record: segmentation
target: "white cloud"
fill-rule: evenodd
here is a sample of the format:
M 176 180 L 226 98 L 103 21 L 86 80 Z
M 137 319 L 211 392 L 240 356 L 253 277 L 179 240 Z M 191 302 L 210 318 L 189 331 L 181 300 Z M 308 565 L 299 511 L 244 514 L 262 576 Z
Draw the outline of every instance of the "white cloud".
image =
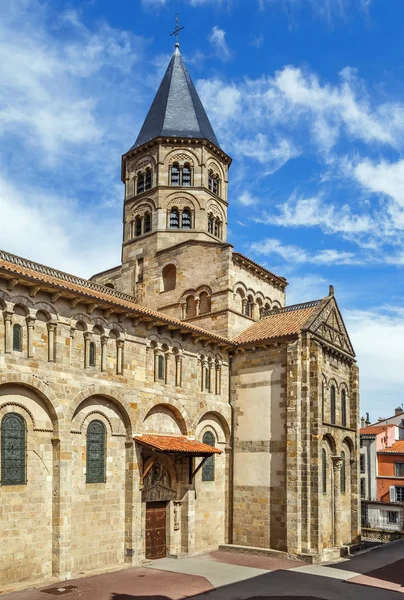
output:
M 404 206 L 404 158 L 394 163 L 383 160 L 377 163 L 367 159 L 357 164 L 354 168 L 354 175 L 359 183 L 370 192 L 387 195 L 403 208 Z
M 333 249 L 326 249 L 311 253 L 296 245 L 285 245 L 276 239 L 268 238 L 261 241 L 252 243 L 250 248 L 254 253 L 270 256 L 279 256 L 290 265 L 314 264 L 317 265 L 337 265 L 358 264 L 358 260 L 352 252 L 340 251 Z
M 329 282 L 323 277 L 316 275 L 309 274 L 301 277 L 294 276 L 290 281 L 286 291 L 287 295 L 287 305 L 291 305 L 304 302 L 320 299 L 324 297 L 328 294 L 328 286 Z
M 351 13 L 353 9 L 358 9 L 367 16 L 372 0 L 257 0 L 259 8 L 263 10 L 267 7 L 277 5 L 284 9 L 293 21 L 296 17 L 296 13 L 299 9 L 304 16 L 309 8 L 315 16 L 323 19 L 330 24 L 337 18 L 344 19 Z
M 263 174 L 271 174 L 281 168 L 287 162 L 291 159 L 297 157 L 300 152 L 289 139 L 276 139 L 272 144 L 266 135 L 259 133 L 252 139 L 243 139 L 235 140 L 233 145 L 235 153 L 240 156 L 244 156 L 256 160 L 261 164 L 266 165 L 266 168 Z
M 225 61 L 229 59 L 231 55 L 231 53 L 226 40 L 226 32 L 222 29 L 217 26 L 214 26 L 209 37 L 209 41 L 215 50 L 217 55 L 223 60 Z
M 245 191 L 238 197 L 238 201 L 244 206 L 252 206 L 258 203 L 258 199 L 252 196 L 249 191 Z
M 343 315 L 356 353 L 360 370 L 361 392 L 361 410 L 363 415 L 366 411 L 371 412 L 373 421 L 380 416 L 386 417 L 392 415 L 397 402 L 403 400 L 404 374 L 404 347 L 403 343 L 404 335 L 404 317 L 401 311 L 393 308 L 379 307 L 372 310 L 357 310 L 345 311 Z
M 0 248 L 41 263 L 85 277 L 120 263 L 120 253 L 121 225 L 119 215 L 115 209 L 101 217 L 96 209 L 87 209 L 83 206 L 79 207 L 78 201 L 67 193 L 62 191 L 57 194 L 18 182 L 18 188 L 6 178 L 0 175 Z

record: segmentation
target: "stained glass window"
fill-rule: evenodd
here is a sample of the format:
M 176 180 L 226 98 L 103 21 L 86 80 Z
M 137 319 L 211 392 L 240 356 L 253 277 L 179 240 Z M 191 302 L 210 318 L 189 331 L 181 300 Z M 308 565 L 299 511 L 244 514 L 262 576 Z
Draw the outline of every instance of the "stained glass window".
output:
M 92 367 L 96 366 L 96 346 L 94 342 L 90 342 L 89 351 L 89 366 L 93 366 Z
M 183 213 L 182 214 L 182 228 L 191 228 L 191 214 L 189 209 L 184 209 Z
M 180 183 L 180 173 L 179 166 L 177 165 L 173 165 L 171 169 L 171 185 L 179 185 Z
M 327 458 L 326 451 L 323 447 L 322 452 L 322 490 L 323 494 L 326 494 L 327 490 Z
M 202 481 L 214 481 L 214 455 L 207 458 L 202 467 Z M 203 434 L 203 443 L 215 448 L 215 439 L 213 434 L 209 430 Z
M 177 209 L 172 209 L 170 213 L 170 228 L 179 228 L 179 213 Z
M 86 473 L 86 483 L 105 483 L 105 469 L 106 447 L 106 432 L 104 424 L 101 421 L 95 420 L 89 424 L 87 431 Z
M 13 327 L 13 350 L 18 351 L 22 351 L 22 337 L 23 339 L 22 330 L 22 326 L 16 323 Z
M 26 483 L 26 427 L 24 419 L 19 415 L 15 413 L 9 413 L 2 418 L 1 429 L 1 485 L 18 485 Z
M 347 424 L 346 405 L 346 394 L 345 390 L 342 390 L 341 395 L 341 423 L 344 428 Z
M 185 186 L 190 186 L 191 184 L 191 170 L 189 166 L 185 165 L 182 170 L 182 185 Z
M 345 452 L 342 451 L 341 454 L 342 463 L 341 468 L 341 472 L 340 489 L 341 493 L 345 493 L 346 489 L 346 469 L 345 456 Z
M 331 424 L 335 424 L 336 422 L 336 398 L 335 396 L 336 394 L 334 385 L 331 386 L 330 395 L 330 402 Z

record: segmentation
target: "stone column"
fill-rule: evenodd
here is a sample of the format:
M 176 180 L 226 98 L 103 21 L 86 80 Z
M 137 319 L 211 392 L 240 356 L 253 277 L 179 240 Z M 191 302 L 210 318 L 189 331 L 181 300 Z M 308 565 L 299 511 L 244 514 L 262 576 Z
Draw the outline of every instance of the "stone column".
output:
M 12 319 L 13 313 L 10 311 L 6 311 L 2 314 L 4 314 L 5 336 L 5 353 L 8 354 L 12 352 L 12 340 L 13 336 L 12 323 Z
M 69 360 L 69 364 L 72 364 L 73 360 L 73 344 L 75 332 L 76 331 L 74 327 L 71 327 L 70 332 L 70 347 Z
M 222 394 L 221 393 L 221 366 L 220 364 L 216 364 L 215 367 L 215 393 L 218 395 Z
M 70 579 L 72 575 L 71 552 L 71 504 L 72 500 L 71 495 L 71 474 L 72 452 L 71 442 L 69 438 L 69 432 L 65 432 L 62 440 L 56 437 L 52 439 L 53 451 L 53 480 L 52 511 L 52 572 L 54 576 L 61 580 Z
M 213 365 L 211 361 L 210 360 L 208 364 L 209 374 L 209 387 L 208 391 L 211 392 L 212 392 L 212 388 L 213 370 Z
M 342 460 L 340 456 L 332 456 L 333 468 L 333 534 L 334 546 L 339 547 L 341 546 L 341 538 L 340 515 L 340 496 L 341 474 Z
M 27 316 L 26 318 L 27 328 L 27 357 L 32 359 L 33 355 L 33 336 L 34 326 L 36 318 L 31 316 Z
M 133 565 L 139 564 L 144 557 L 143 543 L 144 533 L 144 522 L 142 518 L 142 507 L 138 465 L 140 457 L 139 452 L 136 451 L 136 447 L 132 440 L 128 440 L 125 444 L 126 465 L 125 486 L 125 563 Z
M 205 391 L 205 381 L 206 375 L 207 363 L 206 359 L 202 359 L 201 362 L 201 380 L 202 378 L 201 385 L 201 391 Z
M 183 499 L 181 514 L 181 541 L 182 551 L 190 556 L 195 553 L 195 540 L 196 536 L 195 529 L 195 490 L 189 489 Z
M 181 387 L 182 385 L 182 356 L 178 354 L 175 357 L 175 363 L 176 375 L 175 380 L 176 386 Z
M 91 333 L 89 332 L 85 332 L 84 335 L 84 367 L 87 368 L 89 367 L 90 360 L 90 351 Z
M 196 316 L 199 316 L 200 312 L 199 314 L 200 306 L 200 299 L 198 298 L 196 298 L 195 301 L 196 312 Z
M 102 335 L 104 336 L 101 336 L 101 371 L 104 372 L 107 370 L 107 346 L 108 338 L 106 335 Z
M 186 301 L 185 303 L 181 303 L 181 319 L 185 319 L 186 317 Z
M 47 327 L 48 329 L 48 361 L 51 362 L 55 362 L 55 351 L 56 329 L 56 324 L 52 323 L 48 323 Z
M 118 375 L 122 375 L 123 371 L 123 353 L 124 341 L 122 340 L 118 340 L 116 341 L 117 351 L 117 373 Z

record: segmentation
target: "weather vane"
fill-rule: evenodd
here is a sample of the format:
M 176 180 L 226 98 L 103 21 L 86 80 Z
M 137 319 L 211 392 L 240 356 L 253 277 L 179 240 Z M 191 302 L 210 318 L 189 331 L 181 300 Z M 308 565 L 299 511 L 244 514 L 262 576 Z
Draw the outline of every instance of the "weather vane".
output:
M 170 34 L 170 36 L 175 35 L 176 37 L 176 46 L 179 47 L 179 32 L 184 29 L 184 26 L 179 27 L 178 14 L 176 14 L 176 27 L 174 31 Z

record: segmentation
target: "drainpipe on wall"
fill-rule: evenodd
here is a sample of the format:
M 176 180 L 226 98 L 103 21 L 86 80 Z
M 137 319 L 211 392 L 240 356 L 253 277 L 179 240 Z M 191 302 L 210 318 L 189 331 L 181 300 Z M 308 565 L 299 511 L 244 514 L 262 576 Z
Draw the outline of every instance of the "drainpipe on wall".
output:
M 228 383 L 229 391 L 228 390 L 229 398 L 229 402 L 231 409 L 231 432 L 230 439 L 231 451 L 230 455 L 229 484 L 229 528 L 228 543 L 231 544 L 233 543 L 233 535 L 234 513 L 234 505 L 233 507 L 234 499 L 234 426 L 235 422 L 234 413 L 234 407 L 232 403 L 231 385 L 232 365 L 232 358 L 233 357 L 229 356 L 229 379 Z

